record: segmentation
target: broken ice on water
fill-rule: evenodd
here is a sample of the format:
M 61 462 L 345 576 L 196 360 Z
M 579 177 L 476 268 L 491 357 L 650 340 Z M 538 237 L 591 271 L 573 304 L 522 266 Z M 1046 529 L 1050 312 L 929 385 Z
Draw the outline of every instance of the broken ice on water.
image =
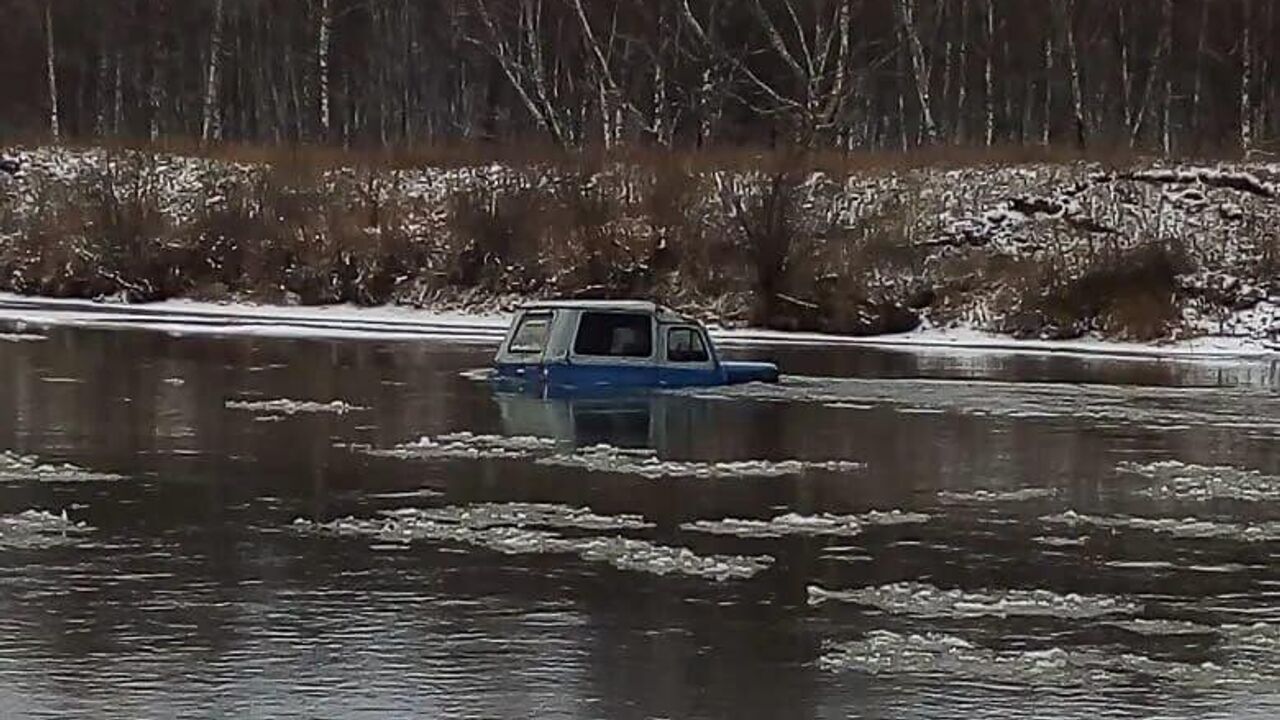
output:
M 690 460 L 673 460 L 658 458 L 656 451 L 648 449 L 626 449 L 604 444 L 579 449 L 572 453 L 551 455 L 538 460 L 539 464 L 579 468 L 590 471 L 634 475 L 652 479 L 679 477 L 710 479 L 742 477 L 778 477 L 801 474 L 810 471 L 820 471 L 840 473 L 861 470 L 865 465 L 856 461 L 834 460 L 815 461 L 792 459 L 775 461 L 769 460 L 696 461 Z
M 1264 474 L 1256 470 L 1227 466 L 1206 466 L 1186 463 L 1174 460 L 1147 463 L 1123 462 L 1117 465 L 1117 471 L 1141 477 L 1154 482 L 1151 486 L 1137 491 L 1138 494 L 1156 498 L 1195 501 L 1207 501 L 1225 499 L 1259 503 L 1280 501 L 1280 478 Z
M 554 508 L 548 505 L 517 504 L 508 507 L 489 505 L 471 509 L 456 507 L 433 511 L 410 509 L 384 512 L 380 517 L 366 519 L 344 518 L 325 523 L 297 519 L 293 527 L 302 532 L 364 537 L 382 541 L 408 542 L 422 540 L 459 543 L 511 555 L 532 554 L 573 554 L 585 561 L 603 563 L 619 569 L 659 575 L 682 575 L 718 581 L 750 578 L 772 565 L 772 556 L 700 555 L 687 548 L 661 545 L 645 540 L 616 536 L 570 537 L 528 526 L 587 529 L 637 529 L 646 524 L 634 516 L 600 516 L 579 508 Z
M 911 674 L 952 677 L 1025 686 L 1065 687 L 1118 685 L 1144 678 L 1186 686 L 1211 686 L 1236 685 L 1275 679 L 1274 669 L 1245 663 L 1221 664 L 1210 661 L 1196 663 L 1158 659 L 1135 653 L 1119 652 L 1112 648 L 1086 646 L 1033 649 L 997 649 L 983 646 L 957 636 L 937 632 L 903 633 L 886 630 L 873 630 L 860 639 L 846 642 L 827 642 L 818 664 L 827 671 L 856 671 L 871 674 Z
M 301 413 L 306 414 L 331 414 L 342 415 L 367 409 L 362 407 L 353 405 L 340 400 L 335 400 L 327 402 L 304 400 L 284 399 L 273 399 L 269 400 L 229 400 L 225 401 L 225 408 L 267 414 L 293 415 Z
M 1058 496 L 1058 490 L 1053 488 L 1032 487 L 1013 490 L 997 490 L 977 489 L 965 491 L 938 491 L 937 496 L 942 503 L 957 504 L 1012 503 L 1041 499 L 1052 498 Z
M 70 463 L 44 463 L 37 457 L 6 450 L 0 452 L 0 482 L 8 482 L 32 480 L 54 483 L 93 482 L 113 481 L 121 479 L 119 475 L 92 471 Z
M 85 523 L 71 521 L 64 511 L 57 515 L 41 510 L 29 510 L 13 515 L 0 515 L 0 550 L 9 549 L 37 549 L 64 545 L 75 541 L 77 537 L 92 529 Z
M 400 521 L 419 520 L 452 523 L 475 529 L 483 529 L 500 526 L 595 530 L 632 530 L 653 528 L 654 524 L 637 515 L 599 515 L 586 508 L 549 503 L 483 503 L 473 505 L 423 509 L 411 508 L 389 511 L 385 514 Z
M 1101 516 L 1084 514 L 1070 510 L 1058 514 L 1042 516 L 1039 521 L 1047 524 L 1060 525 L 1073 528 L 1090 527 L 1114 530 L 1136 530 L 1164 534 L 1183 539 L 1222 539 L 1246 542 L 1268 542 L 1280 540 L 1280 521 L 1266 521 L 1254 523 L 1234 523 L 1195 518 L 1151 518 L 1128 516 Z
M 554 439 L 531 436 L 507 436 L 488 434 L 480 434 L 464 431 L 440 435 L 436 437 L 425 436 L 414 442 L 404 443 L 388 449 L 364 449 L 363 453 L 376 457 L 428 460 L 459 459 L 522 459 L 531 457 L 536 454 L 554 451 L 558 444 Z
M 46 336 L 37 334 L 27 333 L 8 333 L 0 332 L 0 342 L 18 343 L 29 342 L 42 342 L 48 339 Z
M 731 535 L 739 537 L 754 537 L 773 538 L 791 535 L 838 536 L 850 537 L 860 535 L 870 526 L 887 526 L 925 523 L 932 519 L 927 515 L 894 509 L 886 512 L 872 511 L 857 515 L 836 515 L 832 514 L 806 515 L 788 513 L 766 520 L 731 518 L 716 520 L 699 520 L 682 524 L 681 529 L 686 531 L 720 535 Z
M 586 471 L 640 476 L 649 479 L 680 478 L 711 479 L 753 477 L 768 478 L 800 474 L 811 471 L 852 472 L 865 467 L 862 463 L 844 460 L 735 460 L 707 461 L 662 459 L 655 450 L 646 448 L 622 448 L 606 444 L 577 448 L 567 448 L 557 439 L 536 436 L 481 434 L 464 431 L 434 436 L 425 436 L 416 441 L 381 449 L 362 449 L 363 453 L 376 457 L 416 460 L 460 460 L 471 459 L 532 460 L 539 465 L 580 469 Z
M 887 613 L 927 617 L 965 618 L 990 616 L 999 617 L 1021 616 L 1026 617 L 1091 618 L 1139 611 L 1142 605 L 1126 598 L 1098 595 L 1060 594 L 1044 589 L 1013 589 L 970 591 L 958 589 L 942 589 L 922 582 L 901 582 L 892 584 L 845 590 L 831 590 L 815 585 L 808 586 L 809 604 L 816 605 L 828 602 L 846 602 L 876 608 Z

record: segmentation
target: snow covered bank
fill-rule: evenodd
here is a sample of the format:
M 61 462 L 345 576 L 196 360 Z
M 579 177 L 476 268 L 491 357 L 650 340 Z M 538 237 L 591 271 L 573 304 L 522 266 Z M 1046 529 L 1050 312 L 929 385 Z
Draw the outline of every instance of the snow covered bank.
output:
M 190 331 L 218 332 L 232 313 L 235 332 L 409 337 L 491 342 L 515 298 L 559 295 L 646 296 L 730 328 L 769 327 L 720 333 L 723 342 L 816 343 L 849 342 L 848 336 L 878 336 L 869 343 L 929 348 L 1237 357 L 1271 352 L 1280 337 L 1280 245 L 1270 228 L 1280 226 L 1280 164 L 1229 163 L 1212 166 L 1151 162 L 1118 170 L 1088 163 L 916 169 L 840 175 L 794 168 L 781 174 L 692 166 L 472 167 L 397 169 L 299 167 L 285 162 L 252 165 L 178 156 L 53 148 L 19 150 L 23 174 L 0 181 L 0 289 L 28 295 L 139 300 L 194 298 L 287 305 L 457 308 L 484 315 L 377 310 L 269 308 L 206 311 L 194 305 L 159 308 L 188 314 Z M 142 327 L 155 318 L 149 307 L 131 306 L 128 322 Z M 33 322 L 56 311 L 31 307 Z M 100 315 L 77 323 L 120 324 Z M 1101 346 L 1095 338 L 1129 341 Z
M 365 309 L 350 305 L 320 306 L 276 306 L 241 303 L 217 303 L 177 300 L 140 304 L 29 297 L 0 292 L 0 322 L 14 328 L 71 327 L 144 330 L 175 335 L 235 335 L 292 338 L 358 339 L 425 341 L 497 345 L 511 320 L 509 314 L 426 310 L 392 306 Z M 1240 337 L 1210 336 L 1158 343 L 1125 342 L 1094 338 L 1067 340 L 1024 340 L 977 330 L 928 328 L 901 334 L 867 337 L 855 337 L 816 333 L 712 327 L 712 336 L 725 347 L 802 345 L 807 346 L 864 346 L 924 353 L 1056 354 L 1132 358 L 1170 358 L 1196 360 L 1280 357 L 1280 345 Z

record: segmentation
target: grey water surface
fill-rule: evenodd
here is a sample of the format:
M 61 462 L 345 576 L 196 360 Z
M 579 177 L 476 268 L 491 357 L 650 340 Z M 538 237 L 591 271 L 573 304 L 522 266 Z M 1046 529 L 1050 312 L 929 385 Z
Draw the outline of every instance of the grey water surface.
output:
M 788 376 L 783 384 L 601 399 L 545 399 L 497 394 L 473 371 L 487 364 L 490 348 L 443 343 L 192 337 L 128 331 L 29 330 L 0 345 L 0 683 L 0 718 L 84 717 L 535 718 L 1268 718 L 1280 716 L 1280 371 L 1272 364 L 904 353 L 870 349 L 758 348 L 745 355 L 777 358 Z

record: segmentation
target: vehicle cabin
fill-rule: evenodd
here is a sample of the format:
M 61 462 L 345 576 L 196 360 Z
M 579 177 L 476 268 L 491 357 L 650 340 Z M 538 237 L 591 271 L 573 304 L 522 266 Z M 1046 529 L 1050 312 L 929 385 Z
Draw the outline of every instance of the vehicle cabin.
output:
M 641 301 L 564 301 L 537 302 L 520 307 L 496 356 L 495 365 L 499 379 L 530 381 L 582 388 L 609 386 L 632 387 L 673 387 L 719 385 L 758 381 L 775 382 L 779 376 L 776 366 L 770 363 L 722 361 L 703 325 L 654 303 Z

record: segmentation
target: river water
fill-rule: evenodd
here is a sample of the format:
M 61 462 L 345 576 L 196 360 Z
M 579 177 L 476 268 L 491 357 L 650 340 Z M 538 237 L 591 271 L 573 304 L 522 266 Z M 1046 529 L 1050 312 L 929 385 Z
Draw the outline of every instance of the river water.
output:
M 875 718 L 1097 717 L 1266 718 L 1280 716 L 1280 399 L 1277 367 L 1262 363 L 1181 364 L 1155 361 L 901 353 L 869 349 L 756 348 L 745 355 L 778 358 L 788 376 L 784 384 L 610 399 L 543 399 L 495 395 L 479 375 L 490 348 L 444 343 L 193 337 L 126 331 L 51 329 L 0 338 L 0 717 L 204 717 Z

